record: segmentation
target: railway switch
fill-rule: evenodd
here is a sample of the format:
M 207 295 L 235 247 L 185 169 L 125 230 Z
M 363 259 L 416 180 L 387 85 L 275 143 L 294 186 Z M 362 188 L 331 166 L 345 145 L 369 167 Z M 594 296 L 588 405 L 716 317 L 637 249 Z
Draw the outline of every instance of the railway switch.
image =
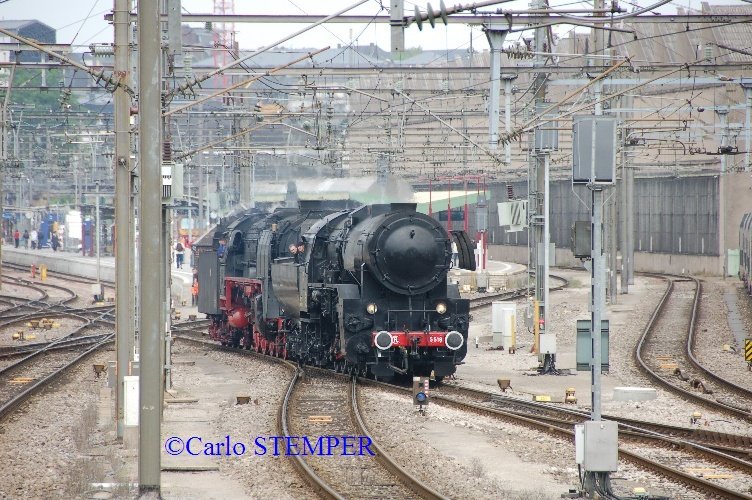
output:
M 96 378 L 100 378 L 100 377 L 106 370 L 106 365 L 102 363 L 96 363 L 92 365 Z
M 511 387 L 511 383 L 510 379 L 506 379 L 500 378 L 498 380 L 497 378 L 497 383 L 502 391 L 503 392 L 504 392 L 509 388 Z
M 565 397 L 565 403 L 575 404 L 577 403 L 577 399 L 575 395 L 575 388 L 567 388 L 565 391 L 566 396 Z

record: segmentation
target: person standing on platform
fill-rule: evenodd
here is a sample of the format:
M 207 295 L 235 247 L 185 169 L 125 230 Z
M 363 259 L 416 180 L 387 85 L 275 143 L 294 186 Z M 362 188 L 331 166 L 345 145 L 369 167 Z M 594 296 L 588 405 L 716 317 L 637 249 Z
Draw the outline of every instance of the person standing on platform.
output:
M 197 302 L 199 286 L 198 281 L 197 279 L 193 279 L 193 284 L 191 288 L 192 300 L 192 306 L 197 306 Z
M 33 249 L 37 249 L 38 247 L 38 233 L 35 228 L 30 232 L 30 236 L 31 248 Z
M 178 269 L 182 269 L 183 262 L 184 256 L 184 248 L 181 242 L 178 242 L 175 248 L 176 256 L 176 265 Z
M 24 242 L 24 248 L 27 249 L 28 249 L 29 245 L 29 234 L 28 230 L 25 230 L 22 236 L 22 238 Z
M 14 232 L 14 236 L 13 234 L 15 244 L 15 248 L 19 248 L 19 243 L 21 234 L 20 233 L 18 229 L 17 228 Z
M 456 243 L 453 239 L 451 243 L 451 247 L 452 257 L 451 256 L 452 263 L 452 267 L 456 268 L 458 265 L 458 248 Z
M 54 252 L 56 252 L 59 246 L 59 238 L 57 234 L 53 232 L 51 239 L 51 246 Z

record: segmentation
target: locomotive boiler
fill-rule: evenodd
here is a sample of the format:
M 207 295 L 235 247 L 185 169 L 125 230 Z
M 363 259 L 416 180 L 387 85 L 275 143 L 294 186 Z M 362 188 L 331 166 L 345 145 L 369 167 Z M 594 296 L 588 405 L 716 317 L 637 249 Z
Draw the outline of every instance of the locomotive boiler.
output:
M 456 284 L 447 284 L 447 273 L 451 265 L 451 236 L 435 218 L 416 212 L 414 204 L 384 204 L 363 206 L 356 209 L 338 210 L 304 202 L 300 208 L 248 214 L 214 232 L 215 251 L 203 251 L 199 257 L 199 310 L 212 318 L 211 337 L 226 344 L 250 348 L 320 366 L 388 378 L 397 374 L 446 376 L 452 374 L 465 356 L 469 321 L 469 301 L 461 298 Z M 460 262 L 461 267 L 473 267 L 471 262 Z M 467 235 L 459 234 L 467 245 Z M 206 287 L 204 281 L 217 284 Z

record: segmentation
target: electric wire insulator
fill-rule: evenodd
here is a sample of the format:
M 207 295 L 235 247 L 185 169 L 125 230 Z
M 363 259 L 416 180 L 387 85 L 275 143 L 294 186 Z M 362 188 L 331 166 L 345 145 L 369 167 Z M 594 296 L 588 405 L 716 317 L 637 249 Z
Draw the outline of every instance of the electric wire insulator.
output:
M 163 161 L 171 161 L 172 159 L 172 145 L 171 141 L 167 140 L 164 140 L 163 145 Z

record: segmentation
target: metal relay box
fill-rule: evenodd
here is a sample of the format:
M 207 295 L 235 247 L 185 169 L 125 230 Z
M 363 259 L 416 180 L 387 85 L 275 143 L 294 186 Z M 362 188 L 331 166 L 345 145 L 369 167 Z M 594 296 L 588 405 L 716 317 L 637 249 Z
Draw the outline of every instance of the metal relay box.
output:
M 594 472 L 612 472 L 618 470 L 618 423 L 608 421 L 588 421 L 576 427 L 575 436 L 575 442 L 577 463 L 581 463 L 585 471 Z

